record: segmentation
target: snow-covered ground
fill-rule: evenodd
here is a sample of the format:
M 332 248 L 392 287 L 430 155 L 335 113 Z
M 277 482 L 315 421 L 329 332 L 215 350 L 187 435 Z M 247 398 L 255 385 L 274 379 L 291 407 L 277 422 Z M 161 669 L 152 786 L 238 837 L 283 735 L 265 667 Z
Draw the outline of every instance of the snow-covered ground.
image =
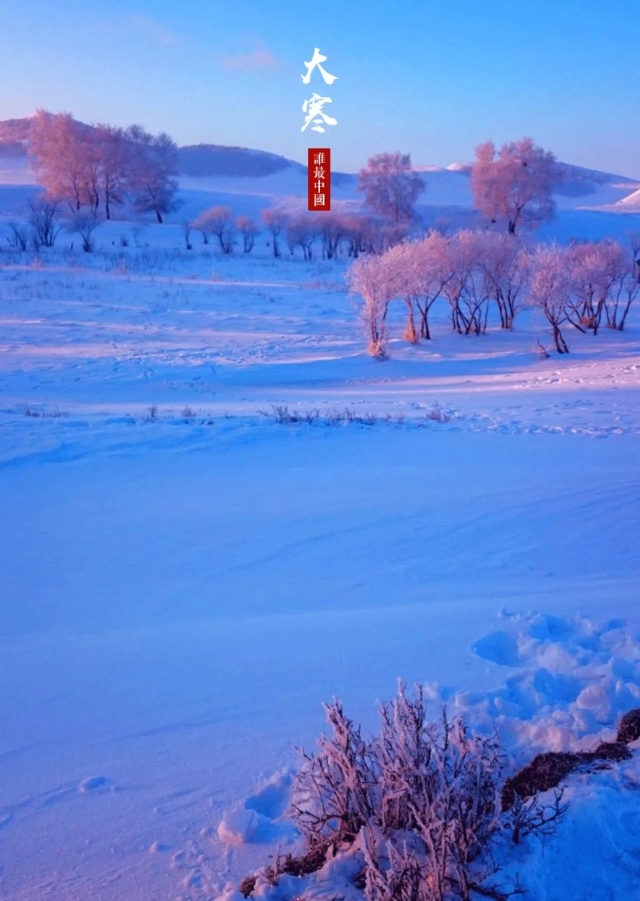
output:
M 118 245 L 127 223 L 114 223 L 98 232 L 98 253 L 71 252 L 68 238 L 38 259 L 3 252 L 0 263 L 0 897 L 17 901 L 213 899 L 294 837 L 282 815 L 297 745 L 310 746 L 323 726 L 322 702 L 337 694 L 366 729 L 375 724 L 375 701 L 393 695 L 397 678 L 440 683 L 434 698 L 467 691 L 454 703 L 500 725 L 512 754 L 524 762 L 539 750 L 586 746 L 614 734 L 619 714 L 638 704 L 640 544 L 639 536 L 640 318 L 636 310 L 625 333 L 568 334 L 571 355 L 541 359 L 535 341 L 550 345 L 543 324 L 525 312 L 513 332 L 466 338 L 452 334 L 441 309 L 432 341 L 412 348 L 397 338 L 385 364 L 367 358 L 343 281 L 344 263 L 274 260 L 262 244 L 252 256 L 221 257 L 213 245 L 183 252 L 178 225 L 148 226 L 127 249 Z M 613 771 L 570 779 L 570 811 L 545 850 L 528 845 L 516 860 L 536 899 L 633 898 L 640 875 L 639 768 L 634 759 Z M 622 233 L 640 217 L 569 211 L 554 224 L 555 235 Z M 271 405 L 320 413 L 310 424 L 277 425 Z M 363 421 L 348 423 L 335 414 L 347 408 Z

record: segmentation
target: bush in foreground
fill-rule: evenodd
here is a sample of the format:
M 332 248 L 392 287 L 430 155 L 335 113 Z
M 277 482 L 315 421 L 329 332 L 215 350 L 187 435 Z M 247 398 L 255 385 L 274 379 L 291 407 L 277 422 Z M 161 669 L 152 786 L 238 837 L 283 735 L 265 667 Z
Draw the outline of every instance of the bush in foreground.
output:
M 537 794 L 503 809 L 502 791 L 507 773 L 507 760 L 496 735 L 486 736 L 472 733 L 460 718 L 449 719 L 445 709 L 437 721 L 429 721 L 420 685 L 410 699 L 401 683 L 396 698 L 380 707 L 381 733 L 369 740 L 345 714 L 340 701 L 325 706 L 331 733 L 321 736 L 315 753 L 303 753 L 303 766 L 295 778 L 289 814 L 303 836 L 305 848 L 301 857 L 278 856 L 272 865 L 242 883 L 241 890 L 247 897 L 262 879 L 276 885 L 283 873 L 298 876 L 319 870 L 325 862 L 340 853 L 356 853 L 361 865 L 356 880 L 368 901 L 468 901 L 475 897 L 506 898 L 519 889 L 505 890 L 493 881 L 500 869 L 493 854 L 497 842 L 519 842 L 526 834 L 547 834 L 565 810 L 559 791 L 550 805 L 539 804 Z

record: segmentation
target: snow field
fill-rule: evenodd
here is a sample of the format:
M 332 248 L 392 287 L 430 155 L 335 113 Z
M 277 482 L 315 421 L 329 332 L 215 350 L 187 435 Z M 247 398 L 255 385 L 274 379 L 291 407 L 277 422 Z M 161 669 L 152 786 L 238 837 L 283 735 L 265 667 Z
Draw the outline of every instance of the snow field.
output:
M 640 354 L 637 315 L 624 334 L 573 335 L 568 359 L 541 360 L 533 348 L 543 326 L 524 313 L 514 333 L 464 338 L 450 333 L 444 309 L 437 317 L 434 342 L 413 348 L 396 339 L 387 364 L 367 359 L 341 276 L 345 265 L 270 258 L 266 247 L 249 259 L 178 251 L 179 232 L 148 227 L 143 248 L 108 246 L 89 258 L 62 248 L 35 260 L 0 257 L 0 573 L 0 886 L 14 901 L 179 898 L 211 901 L 263 863 L 279 844 L 294 848 L 295 834 L 283 818 L 297 745 L 311 746 L 324 724 L 321 703 L 336 694 L 365 729 L 375 728 L 375 703 L 393 695 L 397 677 L 429 684 L 434 704 L 445 699 L 484 729 L 497 724 L 515 761 L 525 762 L 540 749 L 589 747 L 613 733 L 620 714 L 638 703 L 640 545 L 637 536 Z M 542 854 L 528 846 L 515 861 L 536 899 L 587 897 L 631 897 L 639 876 L 636 759 L 605 773 L 571 776 L 567 819 Z M 284 885 L 280 897 L 335 894 L 338 860 L 314 883 Z M 277 425 L 270 405 L 321 413 L 311 424 Z M 372 423 L 332 421 L 331 413 L 349 408 Z M 435 403 L 447 415 L 430 419 Z

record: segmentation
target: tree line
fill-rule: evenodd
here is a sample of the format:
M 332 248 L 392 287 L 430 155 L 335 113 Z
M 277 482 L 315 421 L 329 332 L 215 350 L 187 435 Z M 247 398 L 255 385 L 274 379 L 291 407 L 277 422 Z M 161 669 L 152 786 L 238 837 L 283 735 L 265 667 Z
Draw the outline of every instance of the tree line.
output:
M 230 255 L 239 243 L 244 253 L 249 253 L 254 249 L 256 237 L 264 231 L 268 233 L 272 256 L 280 258 L 285 247 L 292 256 L 299 249 L 307 262 L 319 257 L 327 261 L 342 256 L 358 258 L 362 253 L 378 254 L 407 237 L 409 230 L 406 224 L 393 225 L 384 216 L 365 213 L 314 212 L 292 213 L 281 207 L 276 206 L 262 210 L 259 221 L 249 216 L 236 216 L 232 207 L 217 205 L 205 210 L 194 220 L 183 220 L 182 225 L 186 249 L 192 250 L 192 232 L 200 232 L 204 245 L 215 239 L 221 252 Z
M 176 210 L 179 206 L 177 199 L 178 147 L 167 134 L 152 135 L 139 125 L 132 125 L 125 129 L 105 124 L 90 126 L 76 120 L 68 113 L 53 114 L 39 109 L 34 118 L 29 135 L 29 153 L 38 183 L 43 187 L 48 200 L 66 203 L 75 214 L 85 209 L 96 218 L 101 208 L 109 220 L 115 208 L 130 200 L 136 212 L 153 212 L 161 224 L 165 215 Z
M 511 231 L 463 230 L 447 236 L 433 229 L 425 236 L 398 244 L 380 254 L 363 256 L 351 264 L 347 276 L 351 292 L 361 298 L 360 314 L 369 353 L 376 358 L 385 358 L 388 352 L 390 304 L 395 301 L 403 303 L 407 314 L 404 336 L 411 343 L 431 339 L 430 312 L 436 302 L 447 303 L 452 329 L 460 334 L 482 334 L 486 332 L 492 307 L 496 310 L 502 329 L 512 329 L 517 314 L 525 307 L 540 309 L 550 326 L 557 353 L 570 352 L 562 327 L 570 326 L 581 332 L 597 335 L 602 326 L 623 331 L 632 302 L 640 295 L 640 232 L 630 232 L 627 246 L 613 240 L 574 242 L 566 247 L 555 244 L 534 245 L 517 237 Z
M 408 311 L 404 335 L 412 343 L 431 337 L 429 314 L 436 301 L 447 302 L 453 330 L 462 334 L 484 334 L 494 307 L 502 328 L 512 329 L 517 312 L 527 305 L 539 309 L 550 324 L 556 351 L 566 353 L 570 350 L 562 328 L 567 326 L 596 335 L 602 325 L 622 331 L 631 305 L 640 292 L 640 237 L 633 233 L 628 247 L 612 240 L 534 246 L 522 236 L 555 216 L 554 188 L 567 176 L 567 168 L 527 137 L 497 149 L 491 141 L 477 146 L 470 176 L 474 206 L 484 219 L 485 228 L 447 234 L 434 230 L 422 235 L 415 205 L 427 187 L 420 174 L 413 170 L 409 154 L 383 153 L 371 157 L 359 173 L 357 187 L 369 211 L 293 214 L 277 206 L 262 211 L 259 222 L 249 216 L 236 216 L 229 206 L 214 206 L 182 224 L 186 249 L 192 249 L 191 232 L 199 231 L 205 244 L 215 238 L 223 254 L 230 254 L 239 242 L 244 253 L 250 253 L 263 229 L 269 234 L 273 257 L 281 257 L 285 244 L 292 256 L 298 248 L 308 262 L 317 253 L 329 260 L 345 255 L 354 259 L 347 276 L 351 291 L 361 297 L 361 313 L 370 354 L 382 358 L 387 355 L 389 305 L 399 299 Z M 68 228 L 80 235 L 85 252 L 91 250 L 100 207 L 110 219 L 113 208 L 130 200 L 138 212 L 153 212 L 161 224 L 164 214 L 177 210 L 177 147 L 166 133 L 154 137 L 137 124 L 126 129 L 105 125 L 87 126 L 68 115 L 38 111 L 31 130 L 30 154 L 45 195 L 31 202 L 29 217 L 33 247 L 52 246 L 60 230 L 58 205 L 64 201 L 73 212 Z M 25 251 L 29 239 L 25 226 L 9 223 L 11 245 Z

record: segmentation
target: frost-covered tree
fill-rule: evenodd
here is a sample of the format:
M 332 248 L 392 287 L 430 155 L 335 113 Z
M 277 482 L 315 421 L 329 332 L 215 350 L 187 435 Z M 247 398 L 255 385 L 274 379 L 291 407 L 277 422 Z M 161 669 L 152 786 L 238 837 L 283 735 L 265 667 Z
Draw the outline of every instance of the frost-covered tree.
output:
M 320 237 L 322 244 L 322 255 L 323 259 L 333 259 L 338 255 L 338 251 L 341 241 L 344 236 L 344 217 L 339 214 L 332 212 L 315 214 L 315 226 L 316 234 Z
M 126 129 L 125 135 L 130 151 L 128 186 L 133 193 L 135 209 L 140 212 L 153 212 L 161 224 L 165 215 L 178 209 L 180 204 L 176 197 L 178 186 L 177 178 L 178 166 L 177 146 L 165 132 L 154 137 L 137 124 Z
M 256 237 L 260 234 L 261 230 L 259 225 L 255 220 L 248 216 L 240 216 L 236 218 L 235 224 L 236 228 L 243 240 L 243 250 L 245 254 L 251 252 L 254 246 Z
M 235 223 L 233 212 L 230 207 L 224 206 L 214 206 L 202 212 L 194 222 L 194 227 L 202 232 L 203 235 L 212 235 L 218 238 L 220 248 L 224 254 L 230 254 L 232 250 L 234 237 Z
M 421 240 L 417 244 L 416 252 L 417 256 L 416 304 L 420 314 L 420 336 L 428 340 L 431 336 L 428 316 L 432 306 L 439 298 L 443 297 L 445 288 L 452 276 L 451 272 L 447 264 L 449 260 L 447 249 L 447 238 L 440 232 L 433 229 Z
M 368 251 L 372 251 L 373 235 L 375 228 L 373 220 L 371 216 L 362 214 L 348 214 L 343 217 L 343 227 L 344 237 L 348 245 L 348 255 L 356 259 L 360 254 Z
M 351 293 L 361 296 L 360 317 L 367 340 L 367 350 L 370 355 L 378 359 L 386 359 L 388 338 L 387 315 L 390 301 L 397 295 L 398 288 L 395 268 L 389 265 L 383 256 L 375 255 L 360 256 L 352 264 L 346 274 Z
M 501 327 L 505 329 L 513 329 L 515 317 L 520 308 L 529 275 L 530 257 L 523 245 L 508 234 L 491 232 L 485 232 L 482 253 L 479 263 L 489 282 L 499 312 Z
M 558 353 L 565 354 L 569 352 L 569 347 L 561 331 L 561 326 L 570 320 L 571 306 L 571 276 L 566 249 L 556 244 L 550 245 L 539 245 L 531 255 L 531 275 L 529 287 L 530 298 L 534 306 L 541 310 L 551 326 L 555 346 Z
M 277 258 L 280 254 L 278 239 L 289 223 L 290 217 L 285 211 L 277 207 L 262 210 L 261 215 L 263 223 L 271 235 L 273 256 Z
M 98 172 L 100 189 L 104 203 L 106 219 L 111 219 L 113 207 L 123 205 L 126 197 L 131 163 L 131 150 L 130 145 L 125 136 L 123 129 L 105 124 L 100 124 L 95 127 L 93 138 L 98 151 Z
M 317 239 L 319 233 L 317 220 L 310 214 L 302 214 L 288 221 L 285 230 L 285 237 L 291 254 L 295 253 L 295 248 L 300 247 L 303 252 L 304 260 L 309 261 L 313 259 L 313 245 Z
M 510 234 L 515 234 L 519 226 L 534 227 L 555 217 L 555 202 L 553 198 L 553 188 L 559 176 L 559 168 L 554 155 L 535 145 L 531 138 L 524 138 L 519 141 L 503 145 L 499 152 L 491 141 L 476 147 L 476 157 L 471 174 L 471 184 L 475 207 L 492 221 L 505 223 Z
M 597 334 L 605 310 L 611 307 L 612 293 L 626 262 L 627 255 L 621 245 L 611 240 L 595 242 L 584 242 L 571 246 L 567 252 L 567 257 L 576 309 L 576 316 L 571 318 L 572 324 L 581 331 L 591 330 Z
M 75 213 L 87 205 L 96 213 L 103 202 L 107 220 L 111 217 L 114 206 L 123 204 L 128 194 L 132 196 L 137 210 L 154 212 L 160 222 L 165 214 L 177 209 L 177 147 L 166 133 L 153 137 L 138 125 L 125 130 L 105 124 L 90 126 L 77 121 L 68 113 L 53 114 L 40 109 L 34 118 L 30 133 L 30 157 L 37 179 L 49 198 L 66 201 Z
M 393 280 L 398 294 L 406 304 L 408 317 L 405 337 L 414 344 L 420 337 L 429 340 L 431 336 L 429 321 L 429 314 L 434 302 L 443 295 L 444 289 L 451 276 L 448 266 L 447 239 L 435 231 L 430 231 L 427 236 L 417 241 L 401 243 L 387 250 L 383 257 L 395 272 Z M 415 323 L 419 315 L 419 324 Z
M 38 183 L 42 186 L 48 198 L 67 202 L 73 211 L 79 211 L 85 204 L 96 206 L 96 180 L 95 176 L 96 156 L 91 130 L 68 113 L 53 114 L 39 109 L 35 116 L 30 130 L 29 153 Z
M 364 168 L 359 171 L 357 190 L 364 194 L 366 204 L 371 210 L 387 219 L 394 225 L 406 224 L 413 221 L 415 204 L 418 198 L 424 191 L 426 186 L 419 174 L 412 169 L 410 155 L 396 152 L 378 154 L 371 157 Z
M 443 286 L 443 293 L 451 307 L 451 320 L 453 329 L 460 334 L 481 334 L 486 331 L 490 300 L 493 286 L 481 263 L 484 254 L 486 239 L 484 232 L 468 230 L 461 230 L 446 238 L 443 247 L 444 269 L 450 275 Z

